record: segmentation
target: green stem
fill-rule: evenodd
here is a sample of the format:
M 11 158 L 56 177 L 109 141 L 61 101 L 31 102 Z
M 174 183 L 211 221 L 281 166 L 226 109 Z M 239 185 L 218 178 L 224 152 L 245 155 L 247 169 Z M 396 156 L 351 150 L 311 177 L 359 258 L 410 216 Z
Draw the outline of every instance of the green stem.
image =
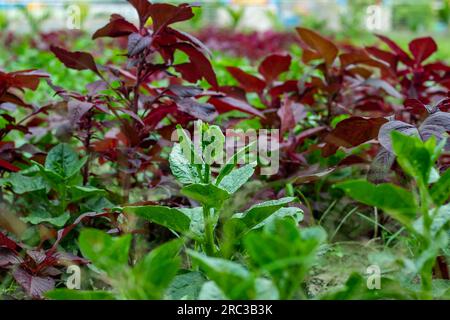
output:
M 214 240 L 214 229 L 212 224 L 211 213 L 211 208 L 204 206 L 203 208 L 203 212 L 205 231 L 205 235 L 204 250 L 207 255 L 211 256 L 215 256 L 216 250 Z
M 63 215 L 65 212 L 67 204 L 66 202 L 67 194 L 67 188 L 65 183 L 62 187 L 61 201 L 61 205 L 60 209 L 61 213 L 59 214 Z
M 430 196 L 427 187 L 424 183 L 419 181 L 418 185 L 420 197 L 420 209 L 423 217 L 424 227 L 424 233 L 421 240 L 423 243 L 421 247 L 421 253 L 425 252 L 432 244 L 430 242 L 432 241 L 431 234 L 432 218 L 429 212 Z M 420 275 L 421 279 L 422 299 L 432 299 L 432 280 L 433 276 L 432 271 L 435 258 L 430 261 L 425 262 L 425 265 L 421 268 Z

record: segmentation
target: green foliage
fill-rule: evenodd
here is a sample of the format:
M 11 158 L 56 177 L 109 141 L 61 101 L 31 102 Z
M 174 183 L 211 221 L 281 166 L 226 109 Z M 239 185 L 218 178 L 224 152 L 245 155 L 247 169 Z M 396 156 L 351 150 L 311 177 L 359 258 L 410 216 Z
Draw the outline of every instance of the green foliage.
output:
M 448 245 L 448 228 L 450 224 L 450 217 L 448 205 L 443 205 L 448 199 L 448 171 L 437 179 L 431 179 L 431 173 L 435 172 L 434 164 L 440 154 L 445 141 L 437 146 L 434 137 L 423 143 L 419 138 L 404 135 L 394 131 L 392 135 L 394 152 L 397 157 L 397 161 L 403 170 L 415 184 L 410 191 L 391 184 L 384 184 L 376 186 L 366 181 L 348 181 L 338 184 L 337 187 L 343 190 L 351 197 L 358 201 L 370 206 L 378 207 L 397 220 L 409 231 L 411 236 L 419 241 L 419 245 L 415 247 L 414 261 L 405 260 L 404 264 L 406 269 L 421 277 L 421 286 L 420 297 L 425 298 L 432 298 L 432 269 L 439 254 Z
M 24 215 L 21 219 L 26 222 L 36 225 L 46 223 L 59 227 L 65 226 L 71 217 L 68 207 L 74 205 L 94 211 L 100 211 L 113 205 L 106 198 L 107 192 L 103 189 L 88 185 L 83 185 L 80 171 L 86 164 L 87 158 L 80 159 L 75 151 L 67 144 L 62 143 L 52 148 L 49 152 L 44 165 L 34 162 L 32 167 L 17 173 L 12 173 L 6 178 L 0 180 L 0 184 L 7 186 L 11 186 L 13 192 L 19 196 L 16 201 L 19 206 L 24 207 Z M 57 195 L 56 200 L 51 199 L 53 194 Z M 88 205 L 97 202 L 97 206 Z M 87 212 L 82 209 L 80 213 Z
M 174 146 L 169 159 L 173 175 L 184 185 L 180 193 L 201 204 L 202 208 L 173 208 L 157 206 L 131 207 L 125 207 L 124 212 L 128 214 L 135 214 L 149 221 L 159 224 L 188 237 L 194 238 L 208 255 L 215 256 L 220 255 L 229 256 L 231 250 L 245 232 L 257 227 L 261 227 L 271 216 L 295 216 L 298 222 L 302 217 L 301 209 L 289 208 L 285 211 L 281 211 L 282 207 L 296 199 L 294 198 L 286 198 L 255 205 L 244 213 L 235 215 L 225 223 L 223 242 L 216 238 L 216 229 L 220 216 L 220 212 L 226 200 L 239 190 L 253 175 L 255 164 L 251 163 L 238 167 L 237 166 L 245 157 L 251 146 L 247 146 L 240 150 L 227 161 L 221 168 L 216 178 L 213 177 L 211 170 L 212 158 L 216 159 L 220 152 L 214 153 L 224 147 L 224 135 L 217 126 L 209 126 L 198 121 L 195 126 L 201 138 L 199 147 L 193 143 L 184 130 L 178 128 L 180 142 Z M 221 243 L 222 251 L 217 245 Z
M 131 234 L 115 238 L 101 231 L 93 229 L 84 229 L 81 233 L 79 239 L 80 249 L 84 256 L 89 259 L 95 267 L 106 274 L 106 280 L 113 288 L 112 292 L 94 291 L 82 291 L 62 289 L 56 289 L 47 293 L 48 297 L 54 299 L 126 299 L 161 299 L 169 286 L 174 279 L 180 267 L 181 260 L 178 254 L 183 244 L 181 240 L 170 241 L 153 250 L 133 266 L 129 265 L 129 252 L 131 241 Z

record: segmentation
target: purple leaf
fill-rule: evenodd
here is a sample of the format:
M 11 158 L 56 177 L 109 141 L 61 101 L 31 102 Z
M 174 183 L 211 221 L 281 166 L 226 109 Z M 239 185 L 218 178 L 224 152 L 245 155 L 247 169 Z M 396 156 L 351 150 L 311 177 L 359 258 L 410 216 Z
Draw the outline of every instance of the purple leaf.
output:
M 42 277 L 33 275 L 27 271 L 20 267 L 14 271 L 13 276 L 14 278 L 21 286 L 28 295 L 35 299 L 40 299 L 44 298 L 44 293 L 48 291 L 53 289 L 55 285 L 55 280 L 50 277 L 46 276 Z

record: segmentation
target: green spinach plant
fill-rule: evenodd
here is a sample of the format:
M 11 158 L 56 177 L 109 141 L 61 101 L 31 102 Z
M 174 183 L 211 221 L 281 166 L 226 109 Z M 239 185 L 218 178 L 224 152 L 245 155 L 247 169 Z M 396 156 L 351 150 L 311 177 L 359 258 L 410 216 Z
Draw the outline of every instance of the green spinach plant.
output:
M 404 259 L 404 267 L 414 275 L 420 276 L 421 284 L 420 297 L 424 299 L 430 299 L 434 296 L 432 292 L 433 284 L 433 268 L 440 253 L 448 244 L 448 234 L 450 218 L 450 205 L 448 201 L 450 194 L 450 169 L 441 174 L 435 169 L 434 165 L 441 153 L 445 144 L 445 139 L 438 144 L 433 137 L 424 142 L 417 137 L 404 135 L 394 130 L 392 134 L 392 146 L 398 163 L 409 178 L 407 182 L 408 189 L 389 183 L 375 185 L 364 180 L 353 180 L 340 183 L 336 186 L 343 190 L 352 198 L 367 205 L 381 209 L 400 223 L 417 245 L 414 249 L 413 259 Z
M 81 171 L 86 162 L 86 157 L 79 159 L 78 155 L 70 145 L 62 143 L 50 150 L 43 165 L 34 161 L 32 166 L 19 172 L 10 173 L 8 177 L 1 180 L 2 185 L 12 189 L 15 205 L 23 209 L 25 216 L 21 219 L 34 225 L 45 223 L 58 227 L 64 226 L 71 217 L 70 207 L 75 206 L 80 213 L 93 211 L 98 212 L 107 207 L 111 207 L 112 203 L 107 200 L 107 190 L 89 185 L 83 185 Z
M 169 158 L 170 166 L 173 174 L 183 186 L 181 190 L 181 194 L 201 205 L 191 208 L 172 208 L 164 206 L 132 206 L 123 208 L 124 214 L 134 214 L 154 223 L 164 226 L 179 234 L 186 236 L 194 240 L 197 247 L 201 248 L 203 252 L 210 256 L 217 256 L 230 257 L 235 244 L 239 244 L 243 236 L 251 230 L 260 228 L 276 216 L 293 216 L 298 222 L 303 218 L 302 211 L 297 207 L 282 208 L 286 205 L 294 201 L 294 197 L 288 197 L 256 204 L 245 211 L 234 215 L 224 223 L 221 240 L 217 236 L 217 230 L 221 209 L 229 198 L 252 177 L 257 161 L 255 154 L 249 151 L 255 150 L 255 144 L 250 144 L 236 152 L 226 163 L 217 170 L 212 166 L 216 160 L 223 156 L 225 137 L 218 126 L 210 126 L 198 120 L 195 125 L 200 138 L 201 143 L 194 144 L 188 135 L 180 126 L 177 130 L 180 142 L 174 145 Z M 239 167 L 237 166 L 246 159 L 250 162 Z M 218 172 L 214 178 L 213 169 Z
M 104 232 L 93 229 L 85 229 L 80 233 L 79 242 L 80 249 L 84 256 L 89 259 L 96 269 L 100 277 L 113 290 L 82 290 L 56 289 L 46 293 L 48 298 L 65 300 L 70 299 L 82 300 L 87 299 L 131 299 L 136 300 L 161 299 L 165 291 L 177 273 L 180 266 L 181 260 L 178 254 L 183 243 L 180 239 L 170 241 L 153 250 L 133 266 L 129 266 L 129 251 L 132 239 L 130 234 L 114 238 Z

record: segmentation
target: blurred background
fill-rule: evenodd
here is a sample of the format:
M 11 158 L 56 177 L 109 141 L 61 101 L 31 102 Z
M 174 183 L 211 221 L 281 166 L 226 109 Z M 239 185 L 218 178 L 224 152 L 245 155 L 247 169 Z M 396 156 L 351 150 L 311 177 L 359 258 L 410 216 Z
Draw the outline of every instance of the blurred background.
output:
M 367 31 L 398 32 L 424 32 L 440 34 L 448 32 L 450 17 L 450 0 L 299 0 L 295 1 L 285 0 L 225 0 L 179 1 L 175 0 L 169 2 L 174 3 L 188 2 L 200 5 L 203 9 L 194 23 L 193 28 L 198 28 L 210 25 L 221 27 L 232 27 L 241 30 L 287 30 L 298 25 L 308 26 L 325 31 L 343 33 L 347 36 L 359 36 Z M 10 28 L 20 32 L 34 31 L 37 27 L 45 31 L 70 27 L 69 16 L 74 18 L 73 26 L 88 30 L 98 27 L 111 12 L 119 12 L 129 18 L 133 18 L 134 12 L 125 0 L 43 0 L 39 1 L 25 0 L 0 0 L 0 25 L 1 29 Z
M 264 56 L 273 52 L 285 50 L 294 55 L 301 55 L 301 51 L 296 42 L 295 26 L 308 27 L 328 36 L 342 44 L 371 45 L 378 41 L 373 33 L 380 33 L 391 37 L 403 47 L 407 47 L 409 41 L 418 36 L 432 35 L 440 47 L 433 59 L 450 61 L 450 44 L 448 40 L 450 24 L 450 0 L 299 0 L 295 1 L 283 0 L 226 0 L 180 1 L 168 1 L 174 3 L 188 2 L 198 4 L 195 18 L 187 23 L 176 24 L 178 28 L 192 33 L 205 43 L 214 53 L 213 63 L 219 75 L 219 80 L 222 73 L 226 83 L 227 76 L 223 66 L 253 66 Z M 66 77 L 73 71 L 64 71 L 48 50 L 51 43 L 73 50 L 91 51 L 101 64 L 113 60 L 122 54 L 126 45 L 108 45 L 107 40 L 92 41 L 90 37 L 95 30 L 106 24 L 111 13 L 119 13 L 131 21 L 137 21 L 135 10 L 124 0 L 43 0 L 39 1 L 21 0 L 0 0 L 0 69 L 15 70 L 34 68 L 41 68 L 52 74 L 55 82 L 75 90 L 83 90 L 87 82 L 95 78 L 87 72 L 75 83 Z

